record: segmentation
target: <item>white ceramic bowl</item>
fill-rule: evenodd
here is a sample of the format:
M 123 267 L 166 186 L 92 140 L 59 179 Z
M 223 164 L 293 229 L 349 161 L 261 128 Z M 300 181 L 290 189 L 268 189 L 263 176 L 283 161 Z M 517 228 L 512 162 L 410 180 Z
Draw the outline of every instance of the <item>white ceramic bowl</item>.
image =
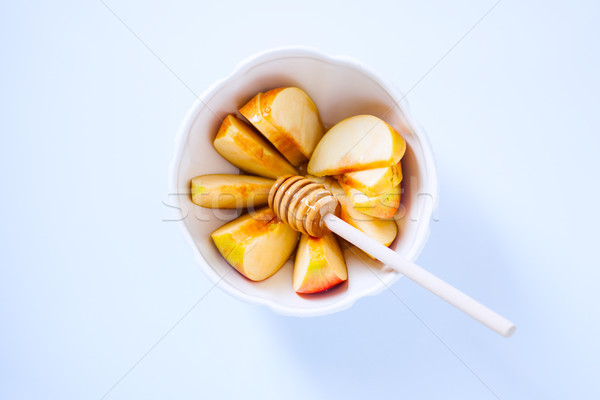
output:
M 231 268 L 218 252 L 209 236 L 212 231 L 237 216 L 239 212 L 205 209 L 192 204 L 189 194 L 190 179 L 198 175 L 216 173 L 239 173 L 238 169 L 221 157 L 213 148 L 212 141 L 224 117 L 236 111 L 258 92 L 284 86 L 297 86 L 306 91 L 316 104 L 326 128 L 345 118 L 359 114 L 371 114 L 382 117 L 404 137 L 407 143 L 407 151 L 402 161 L 404 177 L 403 184 L 402 206 L 404 218 L 398 219 L 399 233 L 391 248 L 414 261 L 424 246 L 429 234 L 429 224 L 438 199 L 438 185 L 432 153 L 425 133 L 409 119 L 405 99 L 391 83 L 358 61 L 348 57 L 328 56 L 314 49 L 302 47 L 286 47 L 260 53 L 245 60 L 228 76 L 209 87 L 194 104 L 185 117 L 178 133 L 170 174 L 170 194 L 179 209 L 184 236 L 193 249 L 197 262 L 209 278 L 229 294 L 248 303 L 267 305 L 277 313 L 298 316 L 314 316 L 332 313 L 350 307 L 358 298 L 379 293 L 401 276 L 358 252 L 344 248 L 348 270 L 348 281 L 323 294 L 300 296 L 292 290 L 293 260 L 289 260 L 279 272 L 262 282 L 251 282 Z

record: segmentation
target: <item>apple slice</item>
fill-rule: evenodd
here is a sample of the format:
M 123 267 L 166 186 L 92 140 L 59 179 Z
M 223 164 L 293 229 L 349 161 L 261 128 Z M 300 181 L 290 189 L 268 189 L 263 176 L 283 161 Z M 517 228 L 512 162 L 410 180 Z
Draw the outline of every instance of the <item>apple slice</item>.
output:
M 287 87 L 270 90 L 264 93 L 259 93 L 238 111 L 257 128 L 281 153 L 292 165 L 298 166 L 309 159 L 324 133 L 324 129 L 316 106 L 307 94 L 299 88 L 293 87 Z
M 358 115 L 344 120 L 332 127 L 323 137 L 315 149 L 308 165 L 308 172 L 314 176 L 335 175 L 368 169 L 389 167 L 398 163 L 404 154 L 406 147 L 404 139 L 390 126 L 382 120 L 372 115 Z
M 196 177 L 191 180 L 191 191 L 192 201 L 196 204 L 203 207 L 213 208 L 236 209 L 248 207 L 261 207 L 267 204 L 269 191 L 275 181 L 271 179 L 247 175 L 215 174 L 210 175 L 204 175 Z
M 379 219 L 372 216 L 366 215 L 354 208 L 349 198 L 338 183 L 333 183 L 330 189 L 339 201 L 341 206 L 341 213 L 340 218 L 369 236 L 388 247 L 394 240 L 397 234 L 397 226 L 395 221 L 390 219 Z
M 282 175 L 289 174 L 297 175 L 295 168 L 280 155 L 275 148 L 249 126 L 238 119 L 233 115 L 228 115 L 224 120 L 213 143 L 216 150 L 226 159 L 234 165 L 243 170 L 261 176 L 275 179 Z
M 217 248 L 229 264 L 248 279 L 255 281 L 261 281 L 271 276 L 281 268 L 295 249 L 299 233 L 277 218 L 271 209 L 264 208 L 240 217 L 226 224 L 213 232 L 211 236 Z
M 305 177 L 313 181 L 314 182 L 323 184 L 326 189 L 332 191 L 332 185 L 337 182 L 335 178 L 333 177 L 327 176 L 319 177 L 308 174 L 306 174 Z
M 401 188 L 399 184 L 386 193 L 375 197 L 370 197 L 358 190 L 348 186 L 341 184 L 346 195 L 355 209 L 363 214 L 382 219 L 389 219 L 394 217 L 400 205 L 401 197 Z
M 305 294 L 322 292 L 346 280 L 348 276 L 347 269 L 343 255 L 337 240 L 333 234 L 329 234 L 323 237 L 313 237 L 303 234 L 298 247 L 293 273 L 293 287 L 296 292 Z
M 338 176 L 338 179 L 341 184 L 354 188 L 362 192 L 369 197 L 375 197 L 386 193 L 390 191 L 402 181 L 402 173 L 401 162 L 389 167 L 372 169 L 348 173 Z

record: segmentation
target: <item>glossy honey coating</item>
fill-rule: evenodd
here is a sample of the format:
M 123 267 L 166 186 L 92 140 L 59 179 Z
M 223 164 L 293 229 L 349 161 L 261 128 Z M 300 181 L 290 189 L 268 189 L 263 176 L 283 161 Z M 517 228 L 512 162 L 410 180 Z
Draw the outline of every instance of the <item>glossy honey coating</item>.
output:
M 340 205 L 338 201 L 330 191 L 326 189 L 324 185 L 301 176 L 285 175 L 278 178 L 269 193 L 268 204 L 279 218 L 296 230 L 311 236 L 320 237 L 327 235 L 330 231 L 322 220 L 324 216 L 330 213 L 339 216 L 340 212 Z

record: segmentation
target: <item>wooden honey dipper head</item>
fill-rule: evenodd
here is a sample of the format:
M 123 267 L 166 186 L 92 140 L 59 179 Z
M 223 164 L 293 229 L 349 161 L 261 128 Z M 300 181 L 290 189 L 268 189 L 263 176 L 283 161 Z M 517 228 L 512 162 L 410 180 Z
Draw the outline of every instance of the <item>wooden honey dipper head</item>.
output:
M 311 236 L 320 237 L 327 235 L 330 231 L 322 219 L 328 214 L 340 215 L 340 203 L 328 189 L 322 184 L 301 176 L 285 175 L 278 178 L 270 190 L 268 200 L 269 206 L 279 218 L 296 230 Z

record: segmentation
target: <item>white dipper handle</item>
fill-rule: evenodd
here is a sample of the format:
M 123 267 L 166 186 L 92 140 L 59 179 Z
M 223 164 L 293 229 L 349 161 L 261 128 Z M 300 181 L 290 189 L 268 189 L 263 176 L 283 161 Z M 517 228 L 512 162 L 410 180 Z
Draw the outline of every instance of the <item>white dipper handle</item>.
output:
M 501 335 L 505 337 L 510 337 L 516 328 L 513 323 L 424 269 L 402 257 L 397 253 L 330 213 L 322 219 L 330 230 L 364 251 L 433 293 Z

